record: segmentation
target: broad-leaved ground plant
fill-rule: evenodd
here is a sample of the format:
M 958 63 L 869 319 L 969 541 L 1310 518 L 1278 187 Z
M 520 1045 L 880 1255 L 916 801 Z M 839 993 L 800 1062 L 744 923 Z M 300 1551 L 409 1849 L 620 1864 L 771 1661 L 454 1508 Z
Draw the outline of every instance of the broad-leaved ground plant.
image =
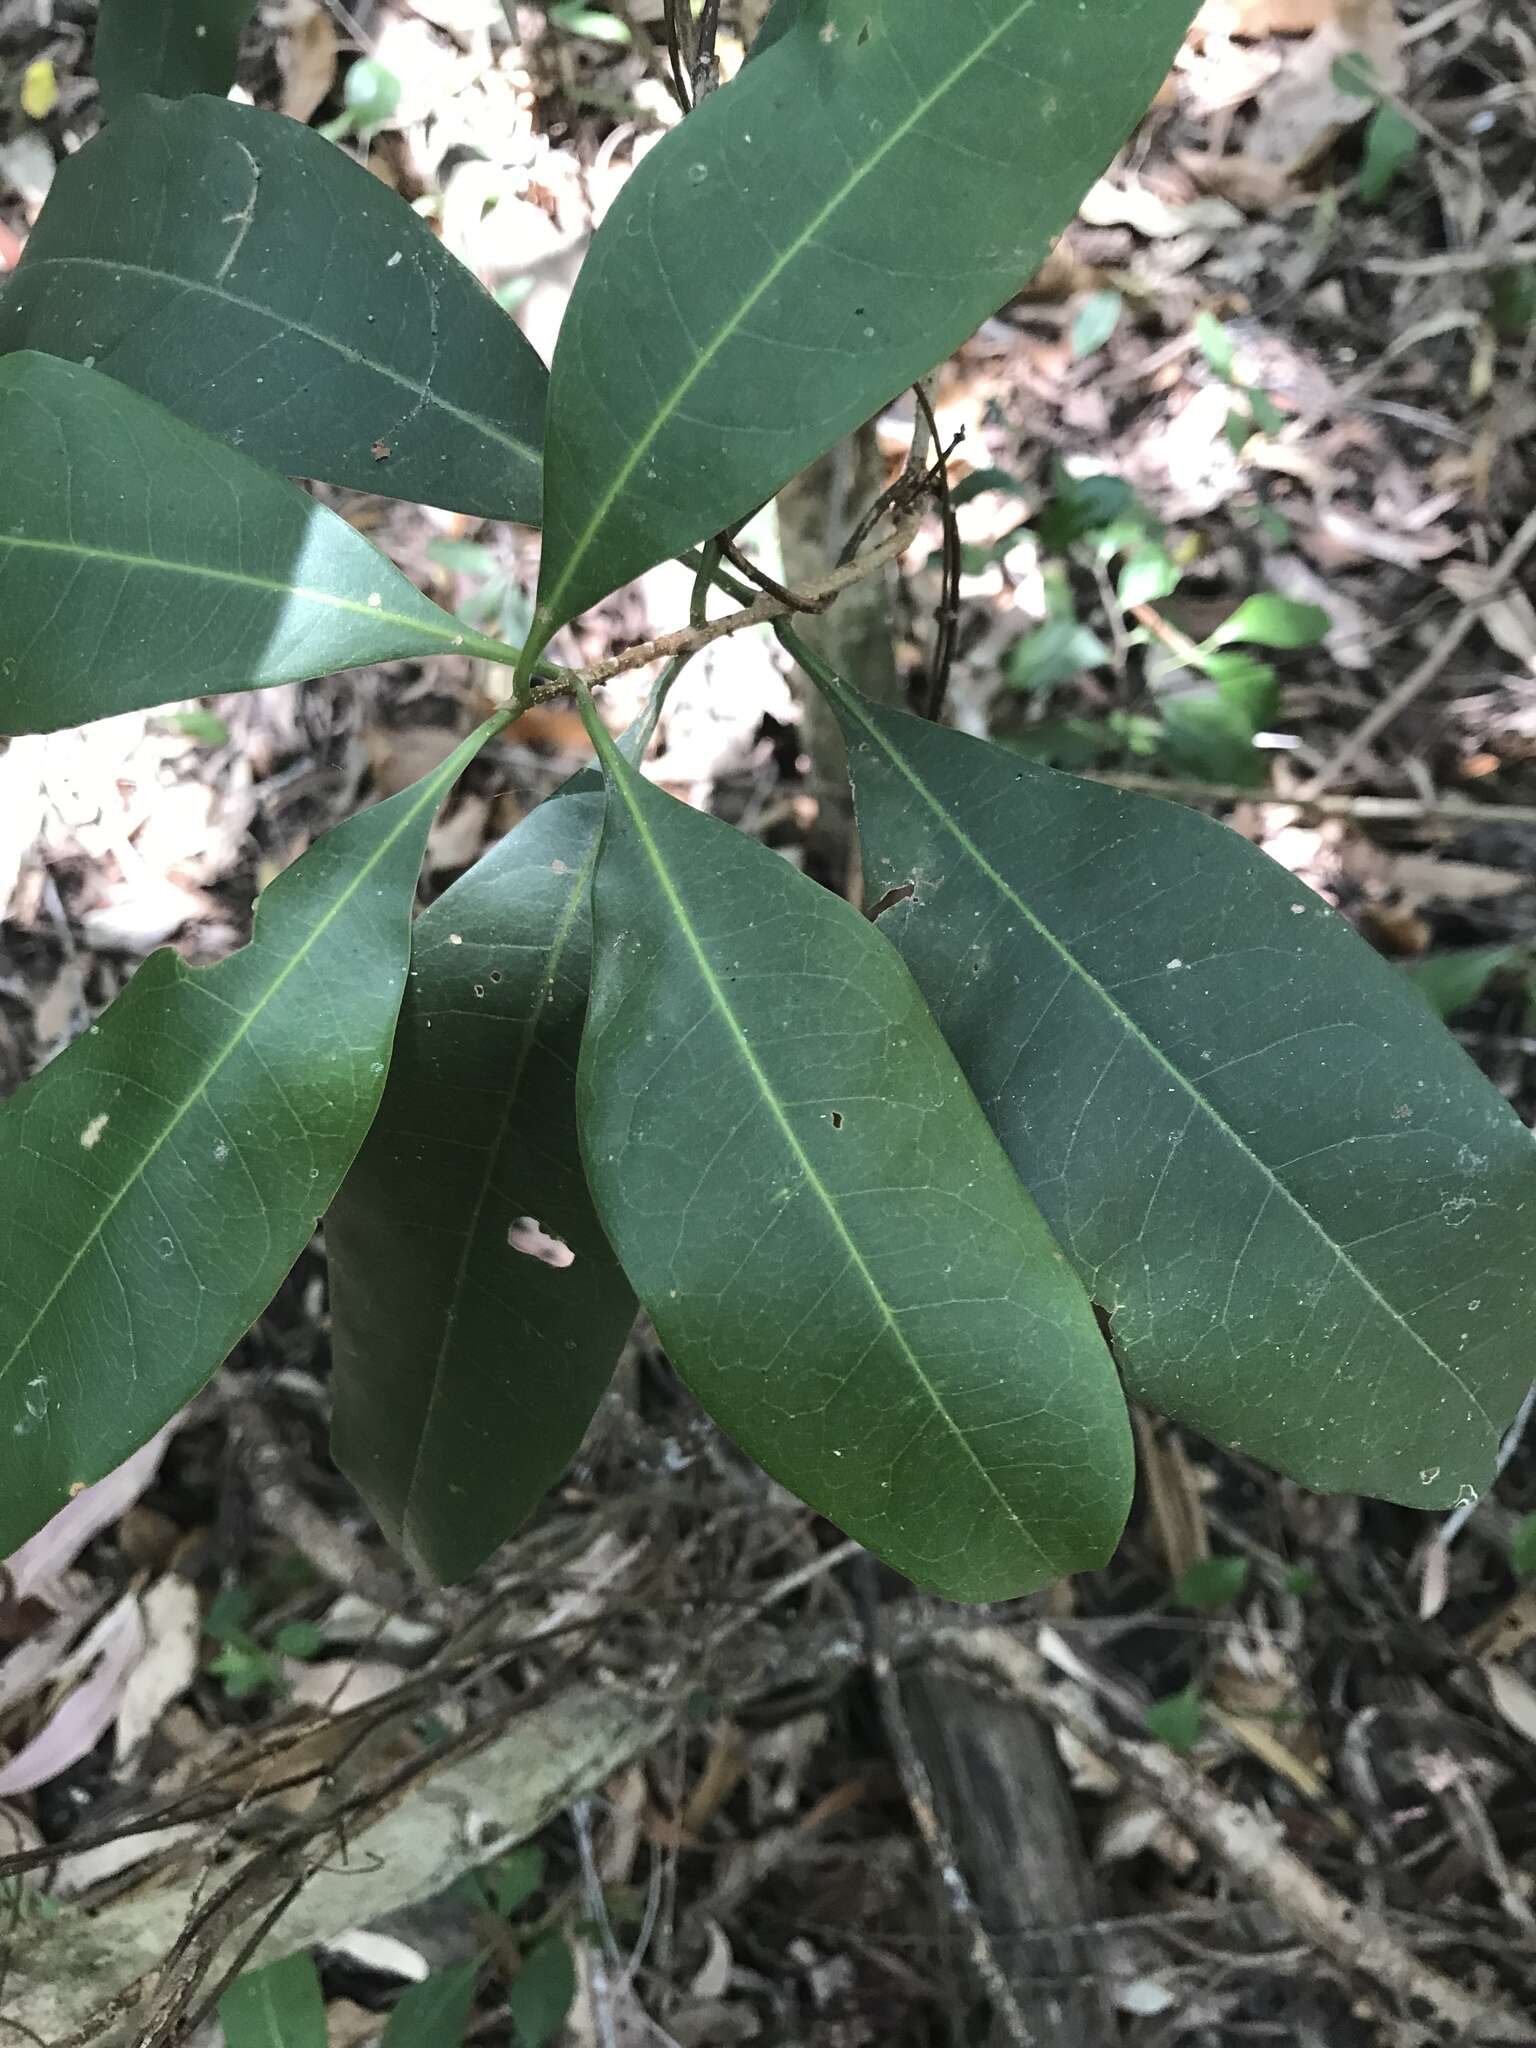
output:
M 1179 807 L 1077 778 L 871 700 L 801 644 L 780 599 L 744 584 L 725 537 L 791 477 L 926 373 L 1021 286 L 1152 97 L 1193 14 L 1192 0 L 779 0 L 739 76 L 710 92 L 705 64 L 678 64 L 699 103 L 643 161 L 595 233 L 549 369 L 422 219 L 331 139 L 227 98 L 240 0 L 104 0 L 97 50 L 106 123 L 63 167 L 0 307 L 0 732 L 37 733 L 122 710 L 459 651 L 511 670 L 510 705 L 422 782 L 337 826 L 264 892 L 249 945 L 202 972 L 159 953 L 85 1034 L 0 1110 L 0 1556 L 149 1437 L 220 1367 L 323 1218 L 335 1314 L 335 1450 L 393 1539 L 432 1573 L 465 1575 L 517 1526 L 578 1447 L 639 1305 L 710 1414 L 770 1472 L 913 1579 L 960 1599 L 1009 1597 L 1109 1555 L 1128 1511 L 1133 1398 L 1303 1481 L 1434 1507 L 1482 1486 L 1532 1369 L 1536 1157 L 1528 1134 L 1423 1003 L 1334 913 L 1234 834 Z M 588 684 L 546 656 L 559 629 L 628 580 L 674 556 L 697 569 L 695 612 L 663 652 L 699 644 L 712 583 L 779 627 L 846 733 L 873 922 L 744 835 L 664 795 L 597 718 Z M 537 612 L 520 648 L 446 615 L 294 477 L 543 526 Z M 413 923 L 416 881 L 433 812 L 478 747 L 534 700 L 575 692 L 598 756 Z M 910 476 L 828 591 L 900 547 L 924 480 Z

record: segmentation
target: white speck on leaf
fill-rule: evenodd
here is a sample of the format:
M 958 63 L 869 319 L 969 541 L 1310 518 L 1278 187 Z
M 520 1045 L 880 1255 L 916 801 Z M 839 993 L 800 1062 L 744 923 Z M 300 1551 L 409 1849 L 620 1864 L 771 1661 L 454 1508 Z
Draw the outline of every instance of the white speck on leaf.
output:
M 109 1114 L 104 1112 L 92 1118 L 81 1132 L 79 1141 L 82 1148 L 89 1151 L 94 1148 L 102 1136 L 109 1122 Z

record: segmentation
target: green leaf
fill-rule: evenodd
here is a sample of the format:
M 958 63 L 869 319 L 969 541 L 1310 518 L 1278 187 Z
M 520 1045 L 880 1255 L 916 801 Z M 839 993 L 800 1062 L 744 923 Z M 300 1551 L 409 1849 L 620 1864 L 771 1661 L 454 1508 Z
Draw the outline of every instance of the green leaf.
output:
M 1536 1577 L 1536 1514 L 1526 1514 L 1517 1524 L 1510 1539 L 1510 1561 L 1513 1572 L 1520 1578 Z
M 1179 1754 L 1188 1754 L 1196 1747 L 1203 1729 L 1204 1709 L 1199 1693 L 1192 1686 L 1147 1705 L 1143 1716 L 1148 1732 Z
M 153 955 L 96 1024 L 0 1108 L 0 1202 L 10 1233 L 0 1288 L 0 1555 L 8 1555 L 79 1488 L 113 1470 L 200 1388 L 265 1306 L 311 1235 L 362 1140 L 378 1104 L 409 959 L 409 913 L 428 828 L 439 800 L 496 725 L 493 720 L 425 780 L 330 831 L 263 893 L 250 944 L 214 967 L 193 972 L 170 950 Z
M 1194 325 L 1195 339 L 1202 355 L 1213 372 L 1224 382 L 1231 384 L 1235 382 L 1235 353 L 1233 341 L 1227 329 L 1209 311 L 1202 311 L 1197 315 Z
M 185 697 L 259 687 L 377 661 L 461 650 L 505 660 L 511 651 L 482 638 L 432 605 L 361 535 L 313 499 L 97 371 L 25 352 L 0 360 L 0 441 L 7 466 L 0 508 L 0 732 L 49 731 L 87 719 Z
M 1081 302 L 1073 318 L 1070 333 L 1070 346 L 1074 358 L 1081 360 L 1092 355 L 1104 347 L 1118 326 L 1124 307 L 1123 295 L 1111 288 L 1088 294 Z
M 316 1622 L 300 1620 L 285 1624 L 277 1630 L 273 1639 L 274 1650 L 281 1656 L 307 1661 L 316 1657 L 325 1646 L 326 1638 L 323 1630 Z
M 1274 723 L 1279 711 L 1279 680 L 1273 666 L 1246 652 L 1204 654 L 1200 665 L 1217 688 L 1186 690 L 1165 695 L 1159 701 L 1164 726 L 1161 750 L 1173 768 L 1213 782 L 1234 782 L 1260 788 L 1269 776 L 1266 761 L 1255 749 L 1256 736 Z
M 577 1087 L 588 1179 L 608 1233 L 673 1362 L 719 1423 L 775 1476 L 911 1577 L 955 1599 L 1003 1598 L 1106 1558 L 1123 1525 L 1129 1478 L 1126 1413 L 1089 1305 L 995 1143 L 901 960 L 867 921 L 760 845 L 668 797 L 624 764 L 606 735 L 596 733 L 609 779 L 608 812 L 595 880 L 595 980 Z
M 237 1586 L 222 1588 L 212 1602 L 202 1624 L 203 1632 L 218 1641 L 227 1642 L 248 1638 L 248 1630 L 255 1599 L 248 1588 Z
M 303 1952 L 239 1976 L 219 2002 L 219 2022 L 228 2048 L 326 2048 L 327 2028 L 319 1980 L 313 1959 Z
M 1419 149 L 1419 130 L 1397 106 L 1384 102 L 1377 109 L 1367 124 L 1358 187 L 1360 198 L 1367 205 L 1378 204 Z
M 508 1990 L 507 2003 L 518 2048 L 546 2048 L 563 2025 L 575 1998 L 577 1984 L 575 1966 L 568 1943 L 560 1934 L 550 1934 L 529 1953 Z
M 1349 51 L 1336 58 L 1330 68 L 1331 82 L 1338 91 L 1353 97 L 1373 99 L 1379 95 L 1380 87 L 1371 57 L 1363 51 Z
M 466 2034 L 474 2004 L 481 1967 L 478 1958 L 434 1973 L 424 1981 L 411 1986 L 400 1998 L 383 2033 L 381 2048 L 459 2048 Z
M 543 803 L 418 920 L 391 1073 L 378 1118 L 326 1224 L 333 1290 L 336 1455 L 394 1542 L 426 1569 L 449 1581 L 469 1574 L 520 1525 L 570 1461 L 610 1379 L 637 1305 L 598 1224 L 580 1165 L 574 1085 L 591 965 L 589 885 L 603 810 L 602 795 L 589 789 Z
M 1536 325 L 1536 263 L 1527 262 L 1497 270 L 1490 279 L 1491 317 L 1496 333 L 1504 339 L 1519 340 Z
M 1267 722 L 1234 698 L 1231 689 L 1194 689 L 1160 698 L 1163 728 L 1159 750 L 1172 770 L 1216 784 L 1231 783 L 1256 789 L 1266 786 L 1269 772 L 1266 758 L 1254 748 L 1255 735 Z M 1272 698 L 1278 686 L 1272 671 L 1268 671 L 1267 694 Z
M 1073 617 L 1052 618 L 1012 647 L 1007 658 L 1007 675 L 1013 687 L 1023 690 L 1043 690 L 1065 683 L 1085 671 L 1105 665 L 1112 659 L 1109 650 L 1094 632 Z
M 0 352 L 30 347 L 94 365 L 272 469 L 487 516 L 538 521 L 546 369 L 514 324 L 404 200 L 321 136 L 280 115 L 210 99 L 139 101 L 60 167 L 45 208 L 0 302 Z
M 1129 517 L 1137 503 L 1130 487 L 1122 478 L 1100 473 L 1079 477 L 1056 464 L 1052 496 L 1036 522 L 1041 543 L 1052 553 L 1064 553 L 1076 542 Z
M 1257 593 L 1244 600 L 1207 640 L 1206 647 L 1215 648 L 1235 642 L 1280 649 L 1295 649 L 1316 645 L 1324 639 L 1331 625 L 1328 613 L 1317 605 L 1298 602 L 1273 593 Z
M 1500 971 L 1524 955 L 1521 946 L 1506 944 L 1455 950 L 1430 955 L 1410 964 L 1406 970 L 1410 983 L 1438 1015 L 1448 1019 L 1473 1004 Z
M 1033 273 L 1082 195 L 1149 102 L 1190 20 L 1192 0 L 1097 0 L 1090 36 L 1077 0 L 883 0 L 819 0 L 647 155 L 596 233 L 564 320 L 551 379 L 545 545 L 537 642 L 617 586 L 740 518 L 964 339 Z M 1116 62 L 1101 61 L 1112 36 Z
M 1486 1488 L 1499 1435 L 1527 1387 L 1536 1328 L 1536 1267 L 1526 1254 L 1536 1207 L 1536 1149 L 1524 1127 L 1400 977 L 1329 909 L 1239 836 L 1189 810 L 1036 768 L 1008 751 L 874 705 L 825 678 L 849 739 L 870 896 L 915 882 L 916 892 L 880 920 L 911 966 L 989 1117 L 1111 1326 L 1124 1381 L 1134 1397 L 1319 1489 L 1363 1490 L 1424 1507 L 1454 1504 L 1463 1486 Z
M 545 1879 L 546 1860 L 543 1850 L 536 1844 L 523 1844 L 478 1873 L 496 1912 L 503 1917 L 510 1917 L 540 1889 Z
M 170 713 L 165 722 L 172 728 L 202 745 L 218 748 L 229 744 L 231 737 L 227 723 L 215 714 L 199 707 Z
M 281 1665 L 275 1656 L 253 1644 L 236 1642 L 226 1645 L 208 1664 L 208 1671 L 218 1678 L 227 1698 L 234 1701 L 250 1698 L 261 1692 L 282 1689 L 284 1681 Z
M 1118 602 L 1127 609 L 1142 604 L 1157 603 L 1173 594 L 1181 582 L 1181 571 L 1162 546 L 1149 542 L 1130 553 L 1121 567 L 1117 588 Z
M 1172 1597 L 1175 1604 L 1204 1611 L 1214 1611 L 1229 1605 L 1242 1594 L 1249 1576 L 1249 1561 L 1240 1555 L 1213 1555 L 1195 1561 L 1182 1572 L 1174 1585 Z
M 171 98 L 204 93 L 224 95 L 234 81 L 241 34 L 252 12 L 253 0 L 102 0 L 95 38 L 94 67 L 106 116 L 116 118 L 133 95 L 145 92 Z
M 628 47 L 632 41 L 632 30 L 627 23 L 606 10 L 583 4 L 583 0 L 559 0 L 548 11 L 548 20 L 570 34 L 620 47 Z
M 397 112 L 402 94 L 401 82 L 396 75 L 374 59 L 360 58 L 349 67 L 343 85 L 343 99 L 352 127 L 366 139 L 389 123 Z
M 1011 473 L 995 467 L 988 467 L 974 471 L 953 487 L 950 496 L 951 506 L 959 508 L 987 492 L 994 492 L 1025 499 L 1029 494 L 1027 487 Z
M 1254 426 L 1262 433 L 1273 436 L 1279 433 L 1284 425 L 1284 416 L 1266 391 L 1259 387 L 1250 387 L 1245 393 Z

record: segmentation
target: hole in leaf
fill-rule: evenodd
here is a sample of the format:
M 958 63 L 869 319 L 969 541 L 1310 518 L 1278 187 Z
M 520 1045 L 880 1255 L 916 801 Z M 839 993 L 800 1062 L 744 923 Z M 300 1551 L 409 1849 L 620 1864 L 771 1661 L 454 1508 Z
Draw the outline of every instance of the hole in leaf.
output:
M 534 1258 L 558 1270 L 563 1270 L 575 1264 L 575 1254 L 561 1238 L 545 1231 L 536 1219 L 524 1216 L 514 1221 L 508 1232 L 508 1245 L 514 1252 Z
M 831 1114 L 830 1119 L 832 1126 L 835 1130 L 842 1130 L 844 1123 L 842 1112 L 834 1110 Z
M 861 47 L 868 43 L 871 33 L 871 24 L 867 19 L 860 30 L 856 39 L 856 46 Z
M 915 882 L 910 882 L 892 888 L 885 892 L 871 910 L 869 914 L 872 921 L 876 921 L 883 915 L 898 904 L 912 898 L 915 894 Z

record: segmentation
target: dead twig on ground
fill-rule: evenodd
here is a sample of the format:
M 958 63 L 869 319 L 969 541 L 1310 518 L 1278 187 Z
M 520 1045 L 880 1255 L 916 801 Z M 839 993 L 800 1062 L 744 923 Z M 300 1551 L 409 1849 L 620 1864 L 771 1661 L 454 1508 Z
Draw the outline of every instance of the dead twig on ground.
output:
M 1291 790 L 1181 780 L 1132 771 L 1085 771 L 1086 778 L 1129 793 L 1146 794 L 1192 805 L 1274 804 L 1299 808 L 1329 817 L 1342 817 L 1361 822 L 1392 823 L 1446 822 L 1464 828 L 1495 825 L 1536 826 L 1536 806 L 1478 803 L 1459 797 L 1381 797 L 1347 794 L 1308 796 Z
M 1005 1969 L 1000 1963 L 949 1832 L 941 1816 L 931 1779 L 908 1722 L 890 1653 L 880 1639 L 878 1609 L 870 1613 L 870 1669 L 883 1724 L 907 1803 L 952 1913 L 964 1936 L 973 1968 L 991 2006 L 995 2028 L 1010 2048 L 1036 2048 L 1036 2042 Z
M 353 1592 L 386 1611 L 404 1606 L 410 1590 L 405 1579 L 377 1565 L 360 1541 L 325 1515 L 294 1483 L 292 1452 L 278 1440 L 264 1411 L 253 1399 L 235 1399 L 228 1404 L 227 1416 L 231 1438 L 241 1454 L 241 1464 L 259 1518 L 267 1529 L 291 1543 L 325 1581 L 344 1592 Z
M 1345 1971 L 1374 1985 L 1425 2031 L 1436 2038 L 1530 2044 L 1531 2024 L 1506 2006 L 1481 1999 L 1408 1951 L 1374 1910 L 1359 1906 L 1322 1879 L 1285 1845 L 1279 1827 L 1217 1791 L 1203 1774 L 1162 1743 L 1117 1732 L 1104 1715 L 1047 1682 L 1037 1656 L 1020 1637 L 1000 1628 L 955 1631 L 943 1644 L 963 1662 L 984 1669 L 1151 1797 L 1235 1879 Z M 1073 1671 L 1091 1686 L 1099 1684 L 1095 1673 L 1073 1659 Z
M 1357 760 L 1362 752 L 1418 697 L 1436 681 L 1463 644 L 1482 615 L 1479 604 L 1467 603 L 1424 660 L 1375 708 L 1296 795 L 1299 802 L 1320 796 Z M 1509 581 L 1536 543 L 1536 510 L 1529 514 L 1489 572 L 1484 600 L 1492 600 Z

